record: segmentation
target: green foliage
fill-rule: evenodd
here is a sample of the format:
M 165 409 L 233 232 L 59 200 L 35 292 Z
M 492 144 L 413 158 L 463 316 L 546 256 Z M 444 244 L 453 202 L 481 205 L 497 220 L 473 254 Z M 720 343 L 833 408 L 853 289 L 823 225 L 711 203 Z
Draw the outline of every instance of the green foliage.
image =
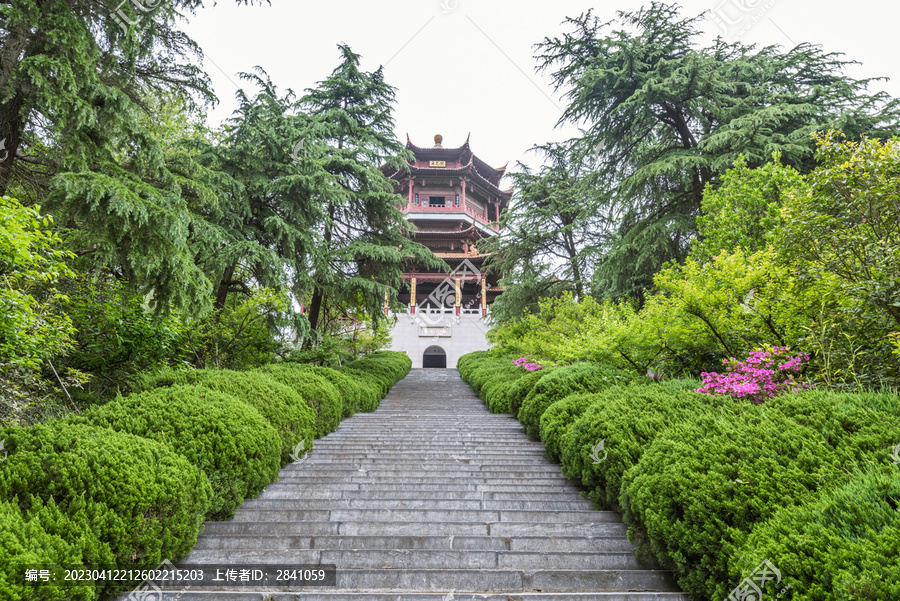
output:
M 339 392 L 329 381 L 317 374 L 310 371 L 299 365 L 286 363 L 266 365 L 255 371 L 285 385 L 300 396 L 315 413 L 315 433 L 317 438 L 325 435 L 336 430 L 343 416 L 343 400 Z
M 25 515 L 15 502 L 0 501 L 0 594 L 9 601 L 30 601 L 37 599 L 44 601 L 92 601 L 98 597 L 100 591 L 92 583 L 78 584 L 53 582 L 41 585 L 38 590 L 35 584 L 23 581 L 26 567 L 49 565 L 67 566 L 72 568 L 116 565 L 107 545 L 99 542 L 82 515 L 77 519 L 72 519 L 59 511 L 52 500 L 45 505 L 37 498 L 29 511 Z
M 538 383 L 546 376 L 552 373 L 555 370 L 551 367 L 545 367 L 540 370 L 529 372 L 518 379 L 512 384 L 508 392 L 508 412 L 514 417 L 518 418 L 520 410 L 524 401 Z
M 281 465 L 289 463 L 297 445 L 303 443 L 305 451 L 311 450 L 315 436 L 315 414 L 298 393 L 287 386 L 259 372 L 243 372 L 228 370 L 205 369 L 179 372 L 168 371 L 144 380 L 142 387 L 146 390 L 175 385 L 196 385 L 228 395 L 253 407 L 274 427 L 281 440 Z
M 541 152 L 548 161 L 537 173 L 532 173 L 526 166 L 519 164 L 524 172 L 511 174 L 516 195 L 501 220 L 504 235 L 486 243 L 485 250 L 495 254 L 490 266 L 507 277 L 524 264 L 528 266 L 527 274 L 545 273 L 559 264 L 561 268 L 537 281 L 510 282 L 513 288 L 527 284 L 532 288 L 541 288 L 547 291 L 560 288 L 574 290 L 579 297 L 583 296 L 585 285 L 588 281 L 592 258 L 599 248 L 605 219 L 597 210 L 602 201 L 597 187 L 588 182 L 584 176 L 587 170 L 564 145 L 547 144 L 533 149 Z M 511 291 L 506 289 L 502 298 Z
M 106 400 L 117 392 L 131 389 L 145 373 L 158 370 L 171 363 L 178 363 L 186 357 L 183 343 L 184 327 L 176 314 L 157 319 L 148 307 L 145 298 L 130 291 L 124 283 L 109 277 L 92 277 L 82 276 L 65 281 L 66 300 L 60 303 L 60 310 L 70 318 L 76 331 L 74 338 L 76 345 L 57 367 L 77 370 L 91 376 L 90 383 L 78 397 L 87 402 L 94 402 L 97 398 Z
M 734 584 L 750 574 L 763 559 L 768 559 L 782 574 L 784 579 L 780 586 L 790 585 L 792 601 L 848 601 L 858 599 L 877 601 L 892 601 L 900 597 L 900 566 L 896 558 L 896 541 L 900 539 L 900 512 L 896 503 L 900 497 L 900 480 L 896 473 L 896 465 L 886 470 L 875 471 L 855 478 L 812 503 L 784 508 L 754 530 L 743 546 L 736 550 L 736 560 L 732 567 L 728 583 Z M 768 592 L 774 591 L 770 583 Z
M 697 219 L 697 227 L 702 236 L 692 247 L 691 256 L 701 263 L 706 263 L 720 253 L 729 254 L 740 248 L 747 256 L 763 249 L 772 242 L 776 228 L 782 225 L 781 209 L 787 197 L 807 189 L 808 185 L 796 169 L 781 164 L 781 155 L 776 152 L 770 161 L 757 168 L 750 168 L 744 156 L 739 156 L 732 168 L 722 174 L 720 186 L 716 187 L 707 182 L 702 201 L 702 214 Z
M 331 368 L 304 364 L 291 364 L 298 369 L 306 370 L 323 378 L 332 384 L 338 392 L 342 400 L 343 418 L 350 417 L 355 413 L 361 411 L 369 412 L 377 409 L 381 398 L 373 387 L 367 385 L 359 379 Z
M 659 433 L 634 466 L 623 475 L 620 501 L 632 535 L 643 539 L 642 549 L 653 553 L 664 568 L 675 570 L 681 587 L 705 598 L 725 598 L 730 575 L 729 564 L 736 550 L 743 544 L 755 525 L 772 517 L 779 508 L 811 502 L 829 487 L 845 480 L 845 466 L 851 455 L 850 451 L 823 452 L 820 435 L 767 408 L 751 409 L 748 403 L 743 413 L 734 418 L 712 412 L 693 416 L 692 420 Z
M 571 394 L 590 392 L 596 393 L 613 386 L 627 384 L 633 380 L 633 376 L 608 365 L 589 363 L 578 363 L 568 366 L 560 367 L 540 380 L 532 389 L 524 400 L 518 413 L 518 419 L 522 424 L 527 435 L 533 439 L 539 439 L 541 416 L 549 406 Z
M 377 351 L 347 364 L 339 370 L 354 376 L 374 385 L 380 386 L 382 398 L 388 392 L 393 385 L 407 375 L 411 367 L 412 363 L 409 357 L 402 353 L 391 351 Z
M 595 400 L 570 427 L 561 444 L 561 455 L 564 473 L 580 480 L 589 491 L 590 498 L 600 507 L 617 509 L 623 474 L 637 463 L 656 437 L 669 428 L 681 428 L 694 422 L 699 415 L 717 411 L 731 415 L 739 414 L 745 407 L 726 397 L 716 397 L 684 391 L 669 391 L 656 384 L 647 386 L 614 387 L 594 396 Z M 603 440 L 603 449 L 595 455 L 604 459 L 595 463 L 593 449 Z
M 831 277 L 829 288 L 823 292 L 821 309 L 814 305 L 807 312 L 811 314 L 805 325 L 810 349 L 829 363 L 821 377 L 827 385 L 849 385 L 875 388 L 883 384 L 895 385 L 900 377 L 897 362 L 888 359 L 892 350 L 890 336 L 900 325 L 900 280 L 896 277 L 900 266 L 900 140 L 885 142 L 865 139 L 858 143 L 841 140 L 839 135 L 831 133 L 817 137 L 819 166 L 807 176 L 809 188 L 788 198 L 782 211 L 783 224 L 776 233 L 776 247 L 783 262 L 797 271 L 799 279 L 808 285 L 826 275 Z
M 71 320 L 51 310 L 51 304 L 63 298 L 55 289 L 57 279 L 72 274 L 64 262 L 72 254 L 59 249 L 59 237 L 47 229 L 52 222 L 49 216 L 41 215 L 39 207 L 25 208 L 16 200 L 3 196 L 0 200 L 0 274 L 4 278 L 0 284 L 0 368 L 20 367 L 35 368 L 43 359 L 67 352 L 73 345 Z
M 327 304 L 358 307 L 376 323 L 384 318 L 381 309 L 386 293 L 393 296 L 403 283 L 401 278 L 405 260 L 424 267 L 440 267 L 444 265 L 431 251 L 407 238 L 408 226 L 400 209 L 404 199 L 394 192 L 394 183 L 389 177 L 392 171 L 406 168 L 406 159 L 409 155 L 394 133 L 393 107 L 396 90 L 384 81 L 383 68 L 368 73 L 360 69 L 361 58 L 343 43 L 339 47 L 341 62 L 327 78 L 308 91 L 298 104 L 316 120 L 316 137 L 324 151 L 315 163 L 327 174 L 315 195 L 320 202 L 321 219 L 317 224 L 323 233 L 312 254 L 312 265 L 304 268 L 312 273 L 313 291 L 309 306 L 310 327 L 317 332 L 323 330 L 320 321 Z
M 26 428 L 7 429 L 3 434 L 9 455 L 0 466 L 0 495 L 5 499 L 15 499 L 25 514 L 39 516 L 57 506 L 70 520 L 59 519 L 54 515 L 44 514 L 45 526 L 75 548 L 82 548 L 84 564 L 95 561 L 96 567 L 153 568 L 163 559 L 181 557 L 194 545 L 210 503 L 210 485 L 203 473 L 171 447 L 136 436 L 80 423 L 58 421 Z M 81 540 L 83 519 L 102 545 L 95 545 L 89 536 Z M 109 550 L 114 558 L 114 566 L 109 563 Z
M 655 2 L 634 12 L 618 11 L 616 20 L 605 23 L 589 12 L 567 20 L 570 31 L 539 43 L 539 70 L 549 70 L 556 90 L 564 93 L 568 103 L 560 122 L 570 122 L 584 128 L 584 135 L 573 143 L 573 149 L 597 165 L 591 178 L 595 188 L 610 191 L 599 213 L 612 216 L 593 276 L 594 294 L 601 298 L 638 297 L 652 285 L 654 275 L 666 261 L 683 262 L 695 233 L 704 187 L 717 184 L 721 176 L 742 154 L 751 167 L 762 165 L 777 151 L 784 162 L 806 173 L 812 165 L 813 147 L 810 133 L 829 127 L 842 128 L 854 139 L 863 135 L 884 136 L 896 135 L 900 104 L 885 93 L 868 94 L 869 80 L 856 80 L 844 74 L 849 62 L 812 44 L 802 43 L 785 52 L 774 46 L 759 48 L 739 42 L 729 43 L 720 37 L 704 48 L 700 44 L 703 15 L 682 18 L 679 6 Z
M 282 445 L 277 432 L 256 409 L 229 395 L 199 386 L 173 386 L 134 394 L 103 405 L 93 407 L 80 416 L 71 416 L 65 420 L 70 423 L 98 425 L 163 443 L 204 472 L 209 479 L 213 491 L 212 504 L 205 517 L 213 519 L 228 519 L 245 498 L 253 497 L 278 476 Z
M 576 421 L 585 411 L 592 404 L 599 401 L 604 396 L 593 393 L 573 393 L 553 403 L 545 410 L 540 419 L 540 439 L 545 442 L 546 453 L 549 458 L 557 461 L 561 460 L 563 443 L 567 440 L 567 434 Z M 610 394 L 609 390 L 604 394 Z M 568 474 L 568 470 L 563 471 Z

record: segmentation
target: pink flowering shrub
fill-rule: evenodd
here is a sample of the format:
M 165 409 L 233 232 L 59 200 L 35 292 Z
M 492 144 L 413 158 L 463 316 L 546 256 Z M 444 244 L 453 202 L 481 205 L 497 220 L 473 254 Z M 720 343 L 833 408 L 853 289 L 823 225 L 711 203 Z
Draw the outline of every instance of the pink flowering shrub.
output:
M 523 367 L 529 371 L 536 371 L 542 369 L 543 366 L 541 364 L 534 362 L 528 362 L 527 357 L 523 356 L 512 361 L 512 363 L 518 367 Z
M 743 363 L 733 358 L 723 361 L 727 371 L 723 374 L 702 372 L 703 386 L 695 391 L 706 394 L 729 395 L 737 399 L 746 398 L 757 404 L 762 404 L 766 400 L 784 393 L 807 389 L 808 385 L 795 379 L 803 363 L 809 360 L 809 354 L 790 356 L 786 347 L 773 347 L 769 350 L 753 351 Z

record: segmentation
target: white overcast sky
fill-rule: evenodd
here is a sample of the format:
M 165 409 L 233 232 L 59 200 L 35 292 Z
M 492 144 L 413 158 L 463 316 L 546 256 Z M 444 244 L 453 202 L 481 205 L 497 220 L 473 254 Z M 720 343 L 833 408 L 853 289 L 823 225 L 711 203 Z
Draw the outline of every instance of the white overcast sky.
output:
M 472 151 L 494 166 L 521 161 L 535 166 L 538 158 L 527 152 L 533 145 L 566 139 L 578 133 L 574 126 L 556 127 L 564 101 L 552 92 L 547 74 L 536 75 L 533 44 L 566 31 L 561 21 L 590 9 L 605 21 L 614 18 L 617 10 L 631 11 L 650 4 L 649 0 L 609 2 L 509 0 L 336 0 L 326 1 L 273 0 L 270 6 L 239 6 L 231 0 L 219 0 L 218 4 L 199 11 L 182 27 L 204 50 L 204 66 L 222 103 L 210 113 L 210 124 L 217 125 L 234 111 L 237 74 L 261 65 L 280 89 L 290 88 L 299 95 L 329 75 L 339 62 L 337 44 L 345 43 L 362 56 L 362 67 L 369 72 L 384 64 L 386 82 L 397 88 L 395 115 L 397 137 L 404 141 L 407 133 L 420 146 L 432 146 L 434 133 L 443 134 L 445 147 L 461 145 L 470 131 Z M 845 1 L 831 0 L 684 0 L 681 4 L 683 17 L 709 11 L 734 24 L 723 31 L 709 17 L 704 25 L 709 40 L 719 33 L 728 39 L 763 45 L 776 44 L 789 48 L 802 42 L 821 44 L 826 51 L 840 52 L 861 63 L 848 72 L 855 77 L 890 77 L 874 86 L 900 97 L 900 67 L 896 56 L 899 3 L 870 0 Z

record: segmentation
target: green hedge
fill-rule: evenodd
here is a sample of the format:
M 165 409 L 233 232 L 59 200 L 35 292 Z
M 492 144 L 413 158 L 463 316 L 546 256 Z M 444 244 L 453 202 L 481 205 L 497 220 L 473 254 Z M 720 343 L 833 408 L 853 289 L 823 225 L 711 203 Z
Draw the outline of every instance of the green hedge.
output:
M 670 428 L 681 428 L 694 422 L 700 414 L 716 411 L 721 415 L 736 414 L 753 407 L 749 404 L 736 403 L 729 397 L 718 397 L 683 391 L 671 391 L 657 385 L 616 386 L 594 396 L 595 402 L 585 409 L 568 430 L 563 440 L 560 451 L 564 473 L 579 480 L 589 491 L 590 498 L 602 509 L 617 509 L 622 477 L 627 470 L 634 466 L 659 434 Z M 603 460 L 596 463 L 591 458 L 592 450 L 600 441 L 604 441 Z
M 374 383 L 380 387 L 380 393 L 381 397 L 387 394 L 393 385 L 408 374 L 412 363 L 408 356 L 402 353 L 390 351 L 378 351 L 342 366 L 339 371 L 355 376 L 365 382 Z
M 102 406 L 93 407 L 82 415 L 66 418 L 70 423 L 90 423 L 133 434 L 168 444 L 175 451 L 205 472 L 213 488 L 213 501 L 208 516 L 213 519 L 228 519 L 245 498 L 255 496 L 277 477 L 280 468 L 281 440 L 272 425 L 255 409 L 229 395 L 199 386 L 175 386 L 133 394 Z
M 255 408 L 273 427 L 278 434 L 281 441 L 281 466 L 291 462 L 295 451 L 301 455 L 312 448 L 316 432 L 315 427 L 315 414 L 301 396 L 289 387 L 262 373 L 226 370 L 207 369 L 193 372 L 194 376 L 186 380 L 208 389 L 227 394 Z M 303 445 L 301 452 L 297 445 Z
M 768 521 L 758 526 L 739 550 L 730 572 L 730 581 L 725 589 L 730 590 L 750 574 L 766 558 L 781 572 L 783 579 L 781 586 L 790 586 L 792 601 L 850 600 L 895 601 L 900 598 L 900 562 L 897 555 L 897 546 L 900 539 L 900 476 L 897 472 L 898 466 L 893 466 L 858 477 L 811 503 L 781 509 Z M 775 587 L 770 585 L 769 591 L 774 593 Z
M 754 526 L 772 517 L 779 508 L 811 502 L 828 487 L 843 481 L 852 451 L 829 452 L 822 444 L 820 434 L 762 406 L 734 417 L 718 415 L 712 412 L 695 416 L 694 423 L 679 424 L 660 433 L 633 468 L 624 473 L 620 498 L 632 536 L 647 535 L 647 545 L 664 567 L 677 570 L 681 587 L 707 598 L 725 598 L 730 565 L 735 549 L 742 545 Z
M 303 398 L 315 414 L 315 430 L 317 438 L 325 435 L 336 430 L 340 423 L 343 413 L 343 404 L 340 393 L 331 383 L 321 376 L 312 372 L 297 364 L 285 363 L 271 364 L 255 370 L 285 385 Z
M 595 393 L 619 384 L 626 384 L 634 380 L 632 375 L 611 366 L 587 362 L 561 367 L 539 380 L 523 401 L 517 416 L 528 436 L 533 439 L 540 439 L 540 419 L 545 410 L 552 404 L 573 393 Z
M 376 410 L 381 399 L 378 389 L 373 386 L 365 384 L 364 380 L 346 373 L 331 368 L 306 364 L 291 364 L 298 368 L 314 373 L 330 382 L 338 392 L 342 400 L 343 414 L 344 419 L 358 412 L 368 412 Z
M 205 475 L 169 446 L 136 436 L 86 424 L 51 422 L 25 429 L 15 428 L 3 431 L 8 457 L 0 466 L 0 497 L 16 501 L 35 529 L 34 518 L 43 523 L 50 552 L 64 549 L 54 536 L 61 539 L 73 548 L 72 560 L 93 566 L 127 568 L 154 567 L 163 559 L 183 556 L 194 544 L 211 503 L 210 483 Z
M 528 372 L 511 385 L 508 392 L 508 412 L 514 417 L 518 418 L 521 407 L 524 401 L 538 383 L 545 377 L 553 373 L 554 367 L 544 367 L 540 370 Z
M 28 567 L 55 565 L 76 568 L 82 567 L 115 566 L 115 560 L 108 546 L 97 539 L 83 515 L 78 519 L 72 519 L 58 509 L 52 501 L 45 505 L 37 498 L 28 513 L 24 513 L 16 503 L 0 500 L 0 594 L 5 601 L 30 601 L 37 599 L 48 601 L 91 601 L 98 598 L 101 589 L 89 583 L 71 585 L 59 582 L 50 582 L 39 586 L 24 581 L 24 570 Z
M 481 397 L 506 393 L 512 413 L 533 430 L 535 418 L 550 457 L 560 456 L 564 473 L 579 478 L 601 507 L 623 507 L 630 537 L 639 544 L 639 553 L 655 556 L 664 568 L 673 570 L 680 585 L 695 599 L 723 599 L 766 558 L 783 573 L 788 598 L 806 601 L 884 600 L 900 598 L 900 569 L 895 546 L 900 533 L 900 467 L 891 464 L 891 451 L 900 440 L 900 397 L 888 394 L 837 394 L 814 390 L 781 396 L 760 405 L 690 392 L 691 381 L 659 383 L 634 377 L 628 386 L 615 386 L 594 394 L 569 392 L 584 385 L 585 375 L 569 368 L 531 372 L 508 384 L 493 382 L 484 375 L 503 373 L 489 356 L 472 354 L 461 359 L 463 373 L 476 384 Z M 601 440 L 605 444 L 594 459 L 591 454 Z
M 564 442 L 572 426 L 588 407 L 602 397 L 598 394 L 592 393 L 574 393 L 550 405 L 540 418 L 540 437 L 544 441 L 548 457 L 553 460 L 560 461 Z

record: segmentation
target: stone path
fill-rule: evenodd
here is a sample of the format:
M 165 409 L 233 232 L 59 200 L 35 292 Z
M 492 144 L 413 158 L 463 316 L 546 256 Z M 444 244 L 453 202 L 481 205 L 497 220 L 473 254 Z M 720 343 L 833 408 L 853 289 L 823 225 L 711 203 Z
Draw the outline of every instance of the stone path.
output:
M 358 414 L 342 423 L 339 430 L 319 440 L 306 460 L 285 467 L 278 482 L 272 484 L 256 499 L 246 501 L 231 522 L 208 522 L 193 551 L 181 563 L 236 567 L 247 564 L 336 564 L 336 588 L 260 588 L 228 587 L 165 592 L 159 601 L 265 601 L 354 599 L 372 601 L 540 600 L 687 601 L 667 572 L 637 562 L 618 513 L 595 511 L 557 466 L 543 457 L 543 444 L 528 440 L 517 421 L 506 415 L 491 415 L 454 370 L 416 370 L 397 384 L 375 413 Z

